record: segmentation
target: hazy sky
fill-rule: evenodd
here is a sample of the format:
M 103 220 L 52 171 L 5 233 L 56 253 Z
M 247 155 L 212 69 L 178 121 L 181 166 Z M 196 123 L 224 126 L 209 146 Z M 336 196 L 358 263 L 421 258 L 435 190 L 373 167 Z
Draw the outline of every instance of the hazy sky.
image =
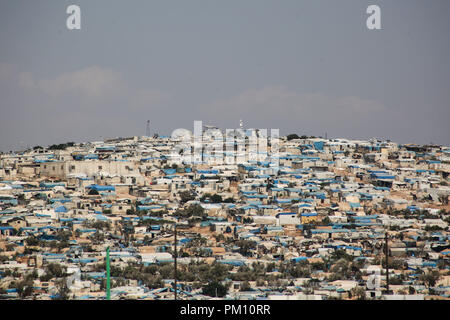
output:
M 241 117 L 246 127 L 261 128 L 279 128 L 282 134 L 294 133 L 321 136 L 328 132 L 328 137 L 365 138 L 378 137 L 405 143 L 437 143 L 449 145 L 450 95 L 450 1 L 446 0 L 369 0 L 189 0 L 115 1 L 111 0 L 79 1 L 46 1 L 0 0 L 0 150 L 6 151 L 39 145 L 145 134 L 146 119 L 151 120 L 151 133 L 169 134 L 176 128 L 193 129 L 194 119 L 225 128 L 237 128 Z M 66 25 L 66 9 L 71 3 L 81 6 L 81 30 L 67 30 Z M 380 5 L 382 30 L 368 30 L 366 26 L 366 8 L 371 4 Z

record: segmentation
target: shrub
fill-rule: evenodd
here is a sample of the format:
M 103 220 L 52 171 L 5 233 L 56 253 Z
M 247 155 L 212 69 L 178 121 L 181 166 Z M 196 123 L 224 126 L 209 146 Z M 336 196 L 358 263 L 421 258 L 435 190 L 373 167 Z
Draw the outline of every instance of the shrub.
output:
M 218 282 L 213 282 L 203 286 L 202 291 L 203 294 L 206 295 L 213 297 L 223 297 L 227 294 L 228 290 L 228 288 L 220 283 Z

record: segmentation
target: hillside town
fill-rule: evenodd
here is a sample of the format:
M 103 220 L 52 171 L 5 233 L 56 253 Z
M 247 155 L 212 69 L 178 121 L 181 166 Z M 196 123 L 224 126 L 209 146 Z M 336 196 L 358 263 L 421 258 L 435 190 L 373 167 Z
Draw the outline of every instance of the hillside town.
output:
M 338 299 L 425 300 L 450 298 L 450 211 L 449 198 L 450 148 L 445 146 L 404 144 L 374 139 L 366 141 L 291 135 L 279 137 L 276 157 L 262 156 L 232 163 L 212 163 L 205 154 L 198 162 L 179 161 L 172 153 L 180 139 L 172 136 L 141 136 L 80 143 L 71 142 L 0 154 L 0 299 L 105 299 L 107 283 L 106 266 L 107 248 L 110 257 L 111 299 L 138 299 L 161 300 L 178 298 L 184 300 L 226 299 L 255 300 L 317 300 Z M 238 150 L 232 147 L 231 157 L 237 157 Z M 244 138 L 244 150 L 251 145 Z

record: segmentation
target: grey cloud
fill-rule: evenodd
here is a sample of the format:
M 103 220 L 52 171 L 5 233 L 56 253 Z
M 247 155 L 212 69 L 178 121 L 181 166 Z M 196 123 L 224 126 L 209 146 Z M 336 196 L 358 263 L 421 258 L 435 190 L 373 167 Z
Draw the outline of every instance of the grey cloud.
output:
M 254 90 L 249 90 L 230 98 L 216 101 L 211 103 L 210 108 L 205 108 L 209 114 L 215 114 L 219 113 L 224 117 L 234 118 L 241 116 L 245 116 L 253 118 L 265 118 L 269 117 L 276 118 L 281 117 L 287 119 L 294 117 L 311 119 L 324 116 L 330 113 L 336 115 L 331 119 L 323 119 L 332 123 L 339 119 L 351 118 L 358 119 L 386 111 L 387 109 L 384 105 L 378 102 L 353 96 L 345 97 L 334 97 L 321 93 L 299 93 L 292 91 L 281 85 L 273 85 Z
M 44 145 L 67 141 L 84 141 L 92 139 L 140 134 L 144 133 L 136 130 L 136 121 L 142 121 L 140 113 L 162 108 L 172 95 L 159 89 L 130 86 L 120 73 L 114 70 L 97 66 L 83 68 L 51 77 L 41 78 L 30 72 L 21 70 L 18 66 L 10 64 L 0 64 L 1 105 L 0 130 L 0 150 L 4 151 L 24 148 L 18 142 L 23 141 L 32 145 Z
M 329 137 L 366 138 L 377 137 L 402 142 L 448 144 L 449 137 L 450 65 L 448 61 L 450 43 L 448 35 L 450 1 L 434 0 L 432 7 L 427 2 L 402 0 L 394 1 L 378 0 L 382 11 L 382 30 L 372 31 L 366 28 L 366 9 L 371 1 L 290 1 L 232 0 L 217 4 L 205 6 L 205 1 L 143 1 L 135 6 L 119 0 L 77 1 L 82 9 L 82 31 L 66 30 L 66 5 L 58 1 L 2 1 L 0 31 L 0 150 L 16 149 L 20 141 L 32 145 L 102 137 L 145 134 L 146 119 L 151 121 L 151 131 L 166 135 L 178 127 L 192 128 L 193 120 L 200 120 L 226 128 L 238 127 L 240 117 L 246 126 L 258 128 L 279 128 L 281 133 L 321 135 L 327 132 Z
M 19 74 L 19 83 L 23 88 L 30 89 L 35 89 L 51 96 L 60 96 L 69 93 L 90 97 L 104 97 L 112 94 L 123 88 L 124 85 L 119 74 L 111 69 L 102 68 L 98 66 L 92 66 L 83 69 L 61 74 L 56 77 L 48 79 L 34 79 L 33 75 L 29 72 L 23 72 Z

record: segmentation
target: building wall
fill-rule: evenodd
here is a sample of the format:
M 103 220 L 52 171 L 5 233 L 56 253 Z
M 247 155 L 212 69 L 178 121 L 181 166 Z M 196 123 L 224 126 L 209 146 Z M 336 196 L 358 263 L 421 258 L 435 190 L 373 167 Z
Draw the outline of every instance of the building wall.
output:
M 65 178 L 65 163 L 63 162 L 48 162 L 40 164 L 40 174 L 44 176 L 59 178 Z
M 286 215 L 280 214 L 279 217 L 279 224 L 282 225 L 295 225 L 300 224 L 300 218 L 295 214 Z
M 60 178 L 66 178 L 70 174 L 84 174 L 88 176 L 92 176 L 97 174 L 103 172 L 113 175 L 122 175 L 139 174 L 132 162 L 110 161 L 100 161 L 76 161 L 54 162 L 41 163 L 40 168 L 40 173 L 44 176 Z

